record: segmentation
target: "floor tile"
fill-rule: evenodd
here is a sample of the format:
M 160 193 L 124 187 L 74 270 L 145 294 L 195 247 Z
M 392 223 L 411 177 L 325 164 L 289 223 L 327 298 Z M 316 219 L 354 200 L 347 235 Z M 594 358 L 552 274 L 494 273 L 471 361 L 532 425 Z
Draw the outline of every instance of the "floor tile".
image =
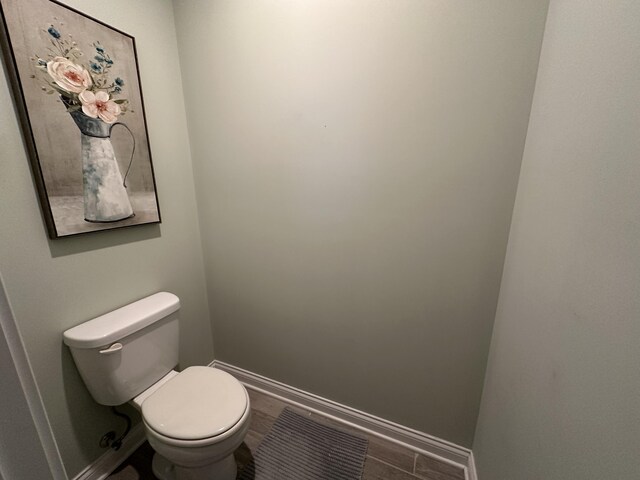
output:
M 255 453 L 260 443 L 264 437 L 264 435 L 259 433 L 252 430 L 249 430 L 244 440 L 244 442 L 249 450 Z
M 365 463 L 362 480 L 417 480 L 417 477 L 406 472 L 384 463 L 371 457 L 367 457 Z
M 373 436 L 369 436 L 369 445 L 367 455 L 383 461 L 408 472 L 413 472 L 415 460 L 415 453 L 407 448 L 385 440 Z
M 257 433 L 264 435 L 270 430 L 274 423 L 276 418 L 257 410 L 255 411 L 252 410 L 252 415 L 250 423 L 250 429 Z
M 133 454 L 108 477 L 108 480 L 154 480 L 157 478 L 153 475 L 151 465 L 154 452 L 148 442 L 144 442 Z
M 250 398 L 250 402 L 252 411 L 259 411 L 269 415 L 274 418 L 278 417 L 282 411 L 287 405 L 285 402 L 251 389 L 247 389 Z
M 419 478 L 427 480 L 465 480 L 464 470 L 462 468 L 456 467 L 444 462 L 419 454 L 416 461 L 416 474 Z
M 234 456 L 237 466 L 238 472 L 241 472 L 244 467 L 250 463 L 253 459 L 253 453 L 246 443 L 243 443 L 239 448 L 234 451 Z
M 109 480 L 140 480 L 144 478 L 132 465 L 125 465 L 123 469 L 119 469 L 108 477 Z M 145 478 L 150 478 L 149 476 Z

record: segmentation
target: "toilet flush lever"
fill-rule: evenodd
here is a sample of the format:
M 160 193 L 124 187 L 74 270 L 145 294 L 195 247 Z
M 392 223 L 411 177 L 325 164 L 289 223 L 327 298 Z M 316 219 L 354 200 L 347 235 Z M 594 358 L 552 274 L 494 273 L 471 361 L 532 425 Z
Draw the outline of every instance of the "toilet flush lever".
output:
M 102 350 L 99 351 L 100 354 L 111 354 L 115 353 L 119 351 L 124 347 L 121 343 L 115 343 L 106 349 Z

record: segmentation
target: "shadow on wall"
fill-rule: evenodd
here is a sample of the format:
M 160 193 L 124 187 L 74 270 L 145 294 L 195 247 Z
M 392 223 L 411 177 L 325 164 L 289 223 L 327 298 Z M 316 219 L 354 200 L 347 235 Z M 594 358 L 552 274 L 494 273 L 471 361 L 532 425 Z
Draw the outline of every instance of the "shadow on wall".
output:
M 100 231 L 64 238 L 59 238 L 54 240 L 48 239 L 49 247 L 52 257 L 59 257 L 97 250 L 125 244 L 148 240 L 161 237 L 161 229 L 159 224 L 149 224 L 147 225 L 139 225 L 111 230 Z

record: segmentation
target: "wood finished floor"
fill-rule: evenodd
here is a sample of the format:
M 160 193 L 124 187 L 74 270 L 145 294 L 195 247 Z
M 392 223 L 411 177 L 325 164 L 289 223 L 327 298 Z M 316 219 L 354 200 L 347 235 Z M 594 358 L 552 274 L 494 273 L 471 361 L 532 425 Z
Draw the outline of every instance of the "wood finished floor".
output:
M 464 470 L 428 457 L 374 436 L 364 435 L 368 437 L 369 443 L 362 480 L 464 480 Z M 242 446 L 235 453 L 239 473 L 249 461 L 262 439 L 268 432 L 283 408 L 288 404 L 272 397 L 249 389 L 251 401 L 252 417 L 250 429 Z M 107 480 L 152 480 L 156 479 L 151 470 L 151 462 L 153 451 L 146 441 L 138 450 L 136 450 Z M 328 424 L 359 435 L 364 433 L 340 423 L 296 407 L 291 407 L 298 412 L 308 416 L 321 423 Z

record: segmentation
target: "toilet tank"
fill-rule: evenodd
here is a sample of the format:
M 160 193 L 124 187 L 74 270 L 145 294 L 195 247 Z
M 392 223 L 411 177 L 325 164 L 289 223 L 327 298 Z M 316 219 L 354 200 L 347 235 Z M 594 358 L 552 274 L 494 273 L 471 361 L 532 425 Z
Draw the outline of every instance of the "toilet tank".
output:
M 148 388 L 174 368 L 178 363 L 179 328 L 178 321 L 178 313 L 180 305 L 178 297 L 168 292 L 160 292 L 83 323 L 64 332 L 64 342 L 70 349 L 76 365 L 85 384 L 96 402 L 105 405 L 119 405 L 127 402 Z

